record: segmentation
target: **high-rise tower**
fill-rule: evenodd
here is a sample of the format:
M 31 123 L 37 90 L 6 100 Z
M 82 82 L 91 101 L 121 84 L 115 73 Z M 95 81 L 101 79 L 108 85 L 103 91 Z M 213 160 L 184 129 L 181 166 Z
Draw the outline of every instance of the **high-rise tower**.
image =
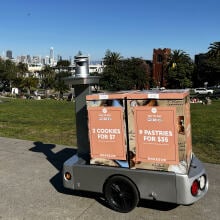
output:
M 6 52 L 6 56 L 8 59 L 12 59 L 12 51 L 11 50 L 7 50 Z
M 54 48 L 52 46 L 50 49 L 50 59 L 53 60 L 54 60 Z
M 54 49 L 52 46 L 50 49 L 49 62 L 50 66 L 53 66 L 54 64 Z

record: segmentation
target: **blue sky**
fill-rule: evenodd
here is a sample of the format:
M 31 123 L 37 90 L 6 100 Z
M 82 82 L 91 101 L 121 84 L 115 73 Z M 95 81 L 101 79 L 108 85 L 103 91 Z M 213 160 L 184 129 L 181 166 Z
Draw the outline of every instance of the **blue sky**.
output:
M 89 54 L 92 60 L 99 60 L 103 58 L 107 49 L 120 53 L 124 58 L 135 57 L 141 57 L 145 59 L 152 59 L 153 48 L 163 48 L 180 49 L 186 52 L 193 58 L 195 54 L 207 52 L 211 42 L 220 41 L 220 0 L 214 0 L 140 0 L 36 0 L 0 0 L 0 55 L 7 50 L 12 50 L 14 57 L 21 55 L 39 55 L 44 56 L 49 55 L 49 49 L 53 46 L 55 55 L 59 54 L 65 59 L 75 55 L 80 50 L 85 54 Z

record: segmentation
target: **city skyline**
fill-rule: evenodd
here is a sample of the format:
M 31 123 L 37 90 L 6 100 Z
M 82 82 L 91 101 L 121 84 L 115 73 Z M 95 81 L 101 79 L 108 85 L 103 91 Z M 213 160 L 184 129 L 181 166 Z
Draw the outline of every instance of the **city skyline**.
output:
M 38 54 L 33 54 L 31 55 L 30 53 L 26 54 L 22 54 L 18 55 L 15 57 L 14 55 L 13 57 L 13 50 L 9 49 L 5 51 L 2 52 L 2 56 L 1 54 L 0 57 L 12 59 L 16 59 L 16 57 L 18 57 L 25 56 L 29 56 L 33 57 L 36 56 L 43 57 L 47 57 L 51 59 L 54 59 L 55 57 L 55 55 L 58 57 L 63 57 L 59 54 L 55 54 L 54 53 L 54 48 L 52 47 L 50 47 L 48 51 L 48 54 L 44 56 L 42 56 Z
M 13 55 L 13 51 L 11 50 L 9 50 L 3 51 L 2 55 L 0 55 L 0 58 L 4 59 L 8 59 L 12 60 L 17 63 L 21 62 L 29 64 L 41 64 L 45 65 L 49 64 L 56 65 L 58 61 L 63 60 L 64 60 L 62 56 L 61 54 L 56 54 L 54 53 L 54 49 L 55 48 L 51 47 L 49 49 L 48 55 L 43 56 L 39 55 L 35 54 L 37 55 L 24 54 L 19 56 L 14 57 Z M 74 58 L 77 54 L 70 56 L 66 59 L 65 60 L 69 60 L 71 64 L 74 64 Z M 96 63 L 95 64 L 102 62 L 102 60 L 90 60 L 90 56 L 87 54 L 83 54 L 89 56 L 90 63 L 92 64 Z M 79 51 L 78 52 L 79 54 Z
M 0 32 L 1 36 L 0 47 L 1 56 L 4 51 L 9 50 L 13 51 L 13 57 L 24 55 L 29 55 L 33 56 L 38 55 L 43 57 L 50 56 L 50 48 L 53 47 L 55 57 L 59 55 L 66 59 L 77 54 L 79 50 L 90 56 L 92 60 L 101 60 L 105 55 L 107 49 L 121 54 L 124 58 L 135 57 L 139 57 L 152 60 L 152 52 L 154 48 L 171 48 L 171 50 L 179 49 L 184 51 L 189 54 L 193 59 L 196 54 L 208 52 L 209 44 L 219 40 L 220 33 L 219 24 L 220 16 L 219 12 L 220 4 L 219 0 L 209 0 L 211 1 L 200 0 L 176 2 L 176 0 L 162 0 L 154 1 L 138 0 L 134 1 L 130 0 L 122 0 L 120 3 L 115 0 L 109 1 L 95 0 L 91 1 L 87 0 L 81 2 L 73 0 L 56 1 L 58 0 L 36 1 L 20 0 L 19 3 L 14 0 L 9 1 L 2 1 L 1 6 L 2 12 L 0 16 L 1 27 Z

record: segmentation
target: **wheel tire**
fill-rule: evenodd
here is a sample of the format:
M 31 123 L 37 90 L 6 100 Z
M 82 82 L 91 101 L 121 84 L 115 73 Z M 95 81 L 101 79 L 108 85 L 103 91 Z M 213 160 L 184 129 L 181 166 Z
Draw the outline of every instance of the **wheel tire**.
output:
M 139 201 L 139 194 L 137 189 L 134 183 L 129 180 L 128 178 L 121 176 L 112 176 L 107 182 L 104 187 L 104 194 L 107 201 L 109 205 L 113 210 L 124 213 L 130 212 L 132 210 L 136 207 Z

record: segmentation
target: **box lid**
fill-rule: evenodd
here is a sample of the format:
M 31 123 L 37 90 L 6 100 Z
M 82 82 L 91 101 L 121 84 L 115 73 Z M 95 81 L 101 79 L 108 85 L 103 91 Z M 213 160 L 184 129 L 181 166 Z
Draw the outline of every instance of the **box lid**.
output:
M 108 92 L 102 93 L 98 93 L 90 95 L 87 95 L 86 98 L 87 101 L 92 100 L 120 99 L 125 99 L 123 98 L 132 99 L 182 99 L 189 95 L 189 90 L 187 89 L 183 89 L 181 90 L 145 90 L 141 91 L 139 90 L 123 91 L 111 93 L 106 93 Z
M 158 90 L 154 91 L 155 90 L 146 90 L 142 91 L 134 93 L 128 93 L 127 95 L 127 99 L 182 99 L 189 95 L 189 90 L 161 90 L 163 91 Z

